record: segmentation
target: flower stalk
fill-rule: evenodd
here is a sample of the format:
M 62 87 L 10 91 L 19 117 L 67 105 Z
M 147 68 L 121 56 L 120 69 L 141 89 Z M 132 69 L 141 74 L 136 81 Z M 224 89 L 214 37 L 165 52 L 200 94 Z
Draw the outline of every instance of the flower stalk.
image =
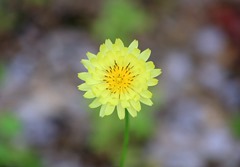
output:
M 134 40 L 128 47 L 124 46 L 123 41 L 117 38 L 113 44 L 111 40 L 107 39 L 104 44 L 101 45 L 97 54 L 87 52 L 87 59 L 80 60 L 82 63 L 87 70 L 88 71 L 78 73 L 78 77 L 85 82 L 78 86 L 78 89 L 85 92 L 83 96 L 89 99 L 93 99 L 92 103 L 88 106 L 91 108 L 101 107 L 99 115 L 102 117 L 110 115 L 115 111 L 116 111 L 120 120 L 126 119 L 125 120 L 124 140 L 120 162 L 120 167 L 124 167 L 128 148 L 129 138 L 129 116 L 136 117 L 141 110 L 141 103 L 149 106 L 153 106 L 152 97 L 152 92 L 149 91 L 149 87 L 157 85 L 158 79 L 155 78 L 161 74 L 161 69 L 157 69 L 152 61 L 148 61 L 151 53 L 150 48 L 142 51 L 138 48 L 138 41 Z
M 128 148 L 129 138 L 129 116 L 128 111 L 125 111 L 125 124 L 124 137 L 124 141 L 122 151 L 120 163 L 120 167 L 124 167 L 125 162 Z

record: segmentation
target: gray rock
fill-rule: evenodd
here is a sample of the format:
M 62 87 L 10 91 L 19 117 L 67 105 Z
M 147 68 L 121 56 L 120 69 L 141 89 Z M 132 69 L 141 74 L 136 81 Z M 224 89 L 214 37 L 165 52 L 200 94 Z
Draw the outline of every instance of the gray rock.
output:
M 194 38 L 195 48 L 199 54 L 200 53 L 202 56 L 206 56 L 206 58 L 215 57 L 217 57 L 221 55 L 226 47 L 227 43 L 226 42 L 226 36 L 223 31 L 221 31 L 218 27 L 212 26 L 207 26 L 203 28 L 199 30 L 199 31 Z

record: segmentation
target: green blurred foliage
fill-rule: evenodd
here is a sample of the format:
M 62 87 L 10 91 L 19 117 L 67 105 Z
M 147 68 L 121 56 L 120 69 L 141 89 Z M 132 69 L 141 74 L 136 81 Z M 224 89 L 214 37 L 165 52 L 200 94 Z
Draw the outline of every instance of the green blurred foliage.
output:
M 117 147 L 122 145 L 124 126 L 124 120 L 120 121 L 118 117 L 116 111 L 113 115 L 104 117 L 105 118 L 100 118 L 98 114 L 100 112 L 98 111 L 94 111 L 93 115 L 93 136 L 91 136 L 91 144 L 96 151 L 112 152 L 114 148 L 110 147 L 106 148 L 106 145 L 112 145 Z M 141 111 L 136 118 L 130 118 L 130 131 L 131 139 L 132 139 L 136 140 L 133 142 L 142 142 L 149 138 L 151 135 L 153 131 L 154 125 L 153 116 L 150 110 L 150 107 L 143 106 Z
M 8 144 L 2 144 L 1 142 L 0 149 L 0 166 L 6 166 L 23 167 L 40 167 L 40 162 L 36 155 L 34 155 L 34 153 L 32 151 L 24 149 L 23 150 L 19 149 L 17 149 Z
M 29 9 L 36 7 L 44 7 L 51 1 L 49 0 L 7 0 L 0 0 L 0 35 L 8 33 L 12 31 L 18 27 L 18 24 L 21 24 L 22 16 L 24 10 L 23 10 L 24 8 Z M 29 14 L 31 14 L 30 12 Z
M 99 118 L 99 108 L 91 110 L 92 122 L 91 120 L 92 132 L 89 140 L 91 148 L 98 154 L 104 154 L 109 156 L 113 161 L 113 163 L 118 164 L 120 155 L 122 150 L 125 121 L 123 120 L 119 120 L 116 110 L 111 116 L 107 116 L 103 118 Z M 143 166 L 144 160 L 145 159 L 141 158 L 142 154 L 141 150 L 143 146 L 152 136 L 154 132 L 156 124 L 156 121 L 154 117 L 154 112 L 159 108 L 162 103 L 161 100 L 161 96 L 153 94 L 153 101 L 154 105 L 150 107 L 143 104 L 141 110 L 135 118 L 130 117 L 130 134 L 129 149 L 127 159 L 127 166 Z M 154 92 L 158 88 L 154 88 L 150 91 Z
M 16 141 L 17 137 L 21 131 L 21 129 L 22 129 L 20 120 L 16 117 L 13 113 L 4 111 L 6 112 L 0 112 L 0 166 L 4 166 L 25 167 L 40 167 L 40 161 L 33 151 L 32 151 L 28 148 L 22 146 L 16 145 L 18 144 Z
M 10 6 L 11 2 L 6 0 L 1 0 L 0 3 L 0 34 L 4 34 L 4 33 L 12 31 L 16 23 L 17 17 L 17 13 L 15 11 L 11 10 Z
M 145 12 L 140 8 L 135 5 L 132 1 L 126 0 L 106 0 L 101 11 L 100 16 L 96 21 L 94 25 L 93 26 L 93 30 L 97 37 L 98 37 L 102 40 L 106 39 L 110 39 L 113 40 L 117 38 L 121 38 L 124 42 L 129 42 L 133 40 L 131 39 L 135 34 L 143 32 L 149 27 L 150 23 L 149 18 Z
M 0 60 L 0 87 L 1 87 L 5 79 L 6 73 L 6 67 L 4 63 L 5 62 L 1 62 Z
M 116 111 L 113 115 L 102 118 L 98 116 L 99 111 L 94 111 L 92 123 L 93 129 L 92 135 L 90 137 L 90 145 L 95 152 L 99 154 L 103 154 L 108 155 L 110 159 L 114 161 L 113 163 L 118 163 L 122 148 L 123 143 L 124 125 L 124 120 L 119 120 Z M 136 118 L 130 118 L 130 136 L 129 149 L 127 159 L 127 164 L 135 164 L 140 161 L 138 155 L 142 152 L 139 148 L 144 143 L 151 137 L 154 130 L 155 123 L 153 118 L 153 114 L 150 107 L 144 106 L 141 111 Z M 138 149 L 138 153 L 131 154 L 131 152 L 135 152 Z
M 15 25 L 16 21 L 17 18 L 16 13 L 12 13 L 0 7 L 0 33 L 3 33 L 7 31 L 11 31 Z
M 13 137 L 20 131 L 21 127 L 20 121 L 12 114 L 9 112 L 5 112 L 2 114 L 0 114 L 0 137 L 3 136 L 1 137 L 6 137 L 8 139 Z
M 42 7 L 47 5 L 51 0 L 22 0 L 26 3 L 24 4 L 35 6 Z
M 240 139 L 240 114 L 234 114 L 230 119 L 229 123 L 230 127 L 231 130 L 233 134 L 236 138 Z

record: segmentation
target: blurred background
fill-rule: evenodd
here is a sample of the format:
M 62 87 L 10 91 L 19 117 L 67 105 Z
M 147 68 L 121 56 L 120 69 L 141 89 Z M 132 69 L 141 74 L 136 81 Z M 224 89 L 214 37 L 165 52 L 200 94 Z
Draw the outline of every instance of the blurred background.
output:
M 85 70 L 80 63 L 87 51 L 97 54 L 99 45 L 108 37 L 114 41 L 118 36 L 127 46 L 134 39 L 139 40 L 140 50 L 149 48 L 153 51 L 150 60 L 154 61 L 157 68 L 161 68 L 163 72 L 159 79 L 159 84 L 150 90 L 154 92 L 153 99 L 154 105 L 150 107 L 144 106 L 137 118 L 131 120 L 130 146 L 127 159 L 127 167 L 240 167 L 240 0 L 234 0 L 63 0 L 0 0 L 0 167 L 117 167 L 121 151 L 123 140 L 124 121 L 119 121 L 115 112 L 112 117 L 99 118 L 99 108 L 93 111 L 88 108 L 89 101 L 82 98 L 83 92 L 77 91 L 77 86 L 82 83 L 77 77 L 77 73 Z

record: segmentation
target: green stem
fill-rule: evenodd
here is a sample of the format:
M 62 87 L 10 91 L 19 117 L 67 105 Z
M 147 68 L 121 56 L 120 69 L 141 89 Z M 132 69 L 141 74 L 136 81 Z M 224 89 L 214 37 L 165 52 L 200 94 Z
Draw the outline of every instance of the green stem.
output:
M 128 146 L 129 140 L 129 114 L 127 110 L 125 112 L 125 125 L 124 138 L 124 142 L 122 150 L 121 160 L 120 163 L 120 167 L 124 167 L 124 165 L 127 153 Z

